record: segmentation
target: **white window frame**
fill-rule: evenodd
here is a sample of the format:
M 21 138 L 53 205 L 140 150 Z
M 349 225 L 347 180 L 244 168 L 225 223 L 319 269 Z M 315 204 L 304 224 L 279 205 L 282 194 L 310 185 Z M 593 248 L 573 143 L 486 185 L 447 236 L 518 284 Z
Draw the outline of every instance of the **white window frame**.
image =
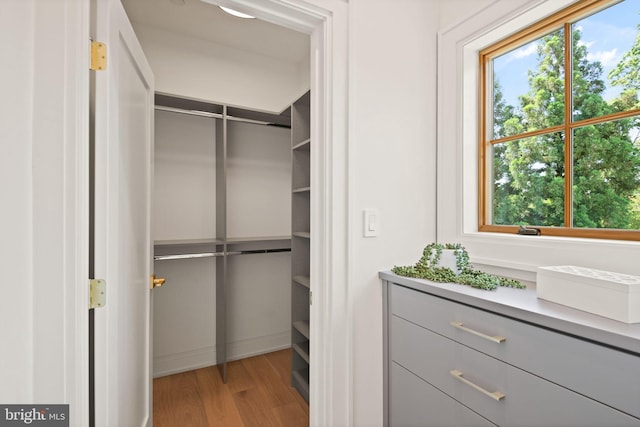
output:
M 630 274 L 640 275 L 640 242 L 548 236 L 525 236 L 478 231 L 478 134 L 479 82 L 478 75 L 480 50 L 517 31 L 575 2 L 577 0 L 496 0 L 466 20 L 439 32 L 438 43 L 438 101 L 437 206 L 437 241 L 445 243 L 460 243 L 467 248 L 474 266 L 487 271 L 529 281 L 535 281 L 537 268 L 546 265 L 575 265 Z

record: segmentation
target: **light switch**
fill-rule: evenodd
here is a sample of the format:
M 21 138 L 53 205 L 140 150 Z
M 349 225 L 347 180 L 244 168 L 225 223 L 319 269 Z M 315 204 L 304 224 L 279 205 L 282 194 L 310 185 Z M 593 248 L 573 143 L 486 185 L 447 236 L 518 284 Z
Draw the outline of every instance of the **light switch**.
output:
M 379 214 L 377 209 L 364 209 L 363 220 L 364 229 L 363 232 L 364 237 L 373 237 L 377 236 L 379 229 Z

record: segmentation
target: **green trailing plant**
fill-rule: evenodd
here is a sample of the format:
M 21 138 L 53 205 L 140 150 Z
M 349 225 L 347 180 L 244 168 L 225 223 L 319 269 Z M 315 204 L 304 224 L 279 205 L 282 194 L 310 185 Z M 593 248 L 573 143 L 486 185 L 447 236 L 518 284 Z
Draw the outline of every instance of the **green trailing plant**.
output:
M 418 262 L 412 266 L 394 266 L 392 272 L 401 276 L 424 279 L 436 282 L 455 283 L 466 285 L 476 288 L 486 290 L 495 290 L 498 286 L 518 288 L 526 288 L 519 281 L 490 274 L 473 269 L 469 262 L 469 255 L 465 248 L 459 243 L 450 244 L 431 243 L 424 248 L 422 256 Z M 456 261 L 456 265 L 460 273 L 458 274 L 449 268 L 437 266 L 445 249 L 454 251 Z

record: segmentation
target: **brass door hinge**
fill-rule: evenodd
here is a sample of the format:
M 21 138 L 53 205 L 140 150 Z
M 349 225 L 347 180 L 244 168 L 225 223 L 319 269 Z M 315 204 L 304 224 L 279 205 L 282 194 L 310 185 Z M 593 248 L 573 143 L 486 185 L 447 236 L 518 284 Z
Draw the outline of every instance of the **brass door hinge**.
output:
M 107 48 L 104 43 L 93 41 L 91 41 L 91 64 L 90 69 L 95 71 L 100 70 L 106 70 Z
M 90 301 L 89 308 L 93 309 L 98 308 L 104 307 L 106 304 L 106 281 L 102 279 L 90 279 Z

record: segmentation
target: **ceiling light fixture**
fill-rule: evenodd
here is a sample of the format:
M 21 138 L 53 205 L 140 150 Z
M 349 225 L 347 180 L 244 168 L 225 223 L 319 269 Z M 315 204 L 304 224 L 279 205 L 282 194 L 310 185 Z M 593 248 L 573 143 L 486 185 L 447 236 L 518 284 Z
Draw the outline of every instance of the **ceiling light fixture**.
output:
M 229 14 L 240 18 L 247 19 L 255 19 L 255 17 L 251 15 L 246 14 L 223 6 L 219 6 L 222 10 Z

